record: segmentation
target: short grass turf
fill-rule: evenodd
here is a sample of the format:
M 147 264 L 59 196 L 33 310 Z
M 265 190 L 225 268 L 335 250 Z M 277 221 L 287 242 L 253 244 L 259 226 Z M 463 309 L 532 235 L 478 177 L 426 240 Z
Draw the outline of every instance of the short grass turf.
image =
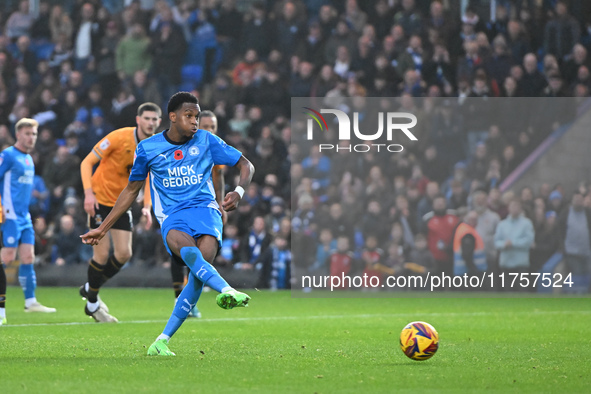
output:
M 251 307 L 225 311 L 216 306 L 214 292 L 205 293 L 199 303 L 204 318 L 187 320 L 169 345 L 177 357 L 147 357 L 147 348 L 163 328 L 173 306 L 172 289 L 104 289 L 101 294 L 120 324 L 94 324 L 83 313 L 83 303 L 75 288 L 38 288 L 38 299 L 59 310 L 51 315 L 25 314 L 22 309 L 22 294 L 18 287 L 10 287 L 8 293 L 8 325 L 0 327 L 0 393 L 116 393 L 251 392 L 255 393 L 412 392 L 590 392 L 591 298 L 420 298 L 419 294 L 397 298 L 292 298 L 289 292 L 251 292 Z M 399 348 L 398 337 L 403 326 L 414 320 L 428 321 L 440 334 L 440 350 L 431 360 L 417 362 L 406 358 Z

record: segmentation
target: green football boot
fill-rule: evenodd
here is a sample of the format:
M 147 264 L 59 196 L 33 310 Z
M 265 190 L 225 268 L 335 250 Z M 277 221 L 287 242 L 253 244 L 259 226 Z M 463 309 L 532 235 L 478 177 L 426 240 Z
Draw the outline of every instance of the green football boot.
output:
M 251 297 L 246 294 L 233 289 L 219 294 L 216 298 L 217 303 L 221 308 L 226 309 L 232 309 L 235 307 L 247 307 L 249 301 Z
M 168 345 L 168 341 L 165 339 L 161 339 L 156 341 L 149 347 L 147 355 L 152 356 L 176 356 L 174 355 L 176 354 L 169 350 Z

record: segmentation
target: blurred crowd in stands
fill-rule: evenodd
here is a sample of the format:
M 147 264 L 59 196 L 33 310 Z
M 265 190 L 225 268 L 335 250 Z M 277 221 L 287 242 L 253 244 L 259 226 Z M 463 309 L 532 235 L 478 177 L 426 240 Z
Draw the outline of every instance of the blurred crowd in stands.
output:
M 369 154 L 353 159 L 344 155 L 322 155 L 312 150 L 304 152 L 291 142 L 290 97 L 312 97 L 317 105 L 354 109 L 356 97 L 399 97 L 399 106 L 407 112 L 426 111 L 420 98 L 444 98 L 454 105 L 495 97 L 588 97 L 591 87 L 591 2 L 583 0 L 274 0 L 5 0 L 0 7 L 0 140 L 3 149 L 14 143 L 14 125 L 21 117 L 33 117 L 40 122 L 38 146 L 33 154 L 37 173 L 31 211 L 35 219 L 37 255 L 42 263 L 68 264 L 85 263 L 90 253 L 77 237 L 85 230 L 86 218 L 81 206 L 80 162 L 100 139 L 116 128 L 134 125 L 137 107 L 146 100 L 163 105 L 179 89 L 198 95 L 202 109 L 213 110 L 219 121 L 219 135 L 251 159 L 257 172 L 237 211 L 230 214 L 217 264 L 219 268 L 255 273 L 260 287 L 288 288 L 292 244 L 305 245 L 311 256 L 297 265 L 309 272 L 331 272 L 332 267 L 354 266 L 380 276 L 452 269 L 462 261 L 468 271 L 478 270 L 482 251 L 489 268 L 537 270 L 556 250 L 565 250 L 579 276 L 589 276 L 590 226 L 577 215 L 591 206 L 588 187 L 584 182 L 574 198 L 558 185 L 501 193 L 498 186 L 559 124 L 540 122 L 512 127 L 502 120 L 483 129 L 470 123 L 477 120 L 444 109 L 428 118 L 442 127 L 426 128 L 414 150 L 386 157 Z M 134 229 L 134 264 L 159 265 L 167 261 L 157 229 L 149 229 L 139 220 Z M 234 189 L 236 174 L 230 168 L 225 172 L 228 190 Z M 569 241 L 573 225 L 587 235 Z M 454 247 L 459 222 L 467 223 L 477 234 L 464 226 Z M 472 249 L 475 264 L 465 252 Z

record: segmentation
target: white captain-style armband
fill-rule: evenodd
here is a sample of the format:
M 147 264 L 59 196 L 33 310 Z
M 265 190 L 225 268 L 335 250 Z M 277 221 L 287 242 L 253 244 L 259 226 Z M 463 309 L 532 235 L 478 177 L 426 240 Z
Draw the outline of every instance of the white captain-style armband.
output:
M 242 199 L 243 196 L 245 192 L 244 188 L 240 186 L 237 186 L 234 191 L 239 194 L 240 198 Z

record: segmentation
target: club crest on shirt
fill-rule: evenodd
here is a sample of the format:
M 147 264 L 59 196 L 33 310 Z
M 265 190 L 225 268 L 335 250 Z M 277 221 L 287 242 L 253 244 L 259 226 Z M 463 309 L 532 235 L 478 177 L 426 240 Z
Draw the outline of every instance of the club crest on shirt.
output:
M 191 156 L 195 156 L 199 154 L 199 148 L 195 146 L 192 146 L 191 148 L 190 146 L 189 153 Z

